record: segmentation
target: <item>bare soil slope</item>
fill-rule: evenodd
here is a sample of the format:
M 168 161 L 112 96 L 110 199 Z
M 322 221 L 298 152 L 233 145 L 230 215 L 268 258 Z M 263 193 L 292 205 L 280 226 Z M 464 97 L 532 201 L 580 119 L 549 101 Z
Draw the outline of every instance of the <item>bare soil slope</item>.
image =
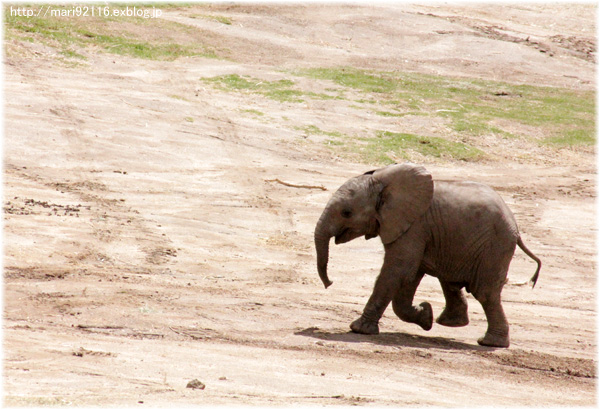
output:
M 513 342 L 509 349 L 482 348 L 475 341 L 487 328 L 481 306 L 469 295 L 471 324 L 458 330 L 434 325 L 429 333 L 398 320 L 390 309 L 382 319 L 380 336 L 350 334 L 348 324 L 362 312 L 384 254 L 379 242 L 359 240 L 331 249 L 330 274 L 335 284 L 325 291 L 317 278 L 312 238 L 315 223 L 332 192 L 348 178 L 374 167 L 335 154 L 318 135 L 307 133 L 307 125 L 354 134 L 384 126 L 399 130 L 416 129 L 423 134 L 443 133 L 445 125 L 412 118 L 385 118 L 354 110 L 346 100 L 325 99 L 285 104 L 261 95 L 229 92 L 202 81 L 204 77 L 237 74 L 274 81 L 285 77 L 285 71 L 306 67 L 340 66 L 407 71 L 579 89 L 594 89 L 594 7 L 588 5 L 522 6 L 216 6 L 164 10 L 162 18 L 202 30 L 211 46 L 228 54 L 228 60 L 191 57 L 165 63 L 90 51 L 88 64 L 72 68 L 59 63 L 51 46 L 11 41 L 5 65 L 4 220 L 4 375 L 5 405 L 75 404 L 79 405 L 300 404 L 449 405 L 594 405 L 596 401 L 596 328 L 595 167 L 593 149 L 555 149 L 524 141 L 489 142 L 494 155 L 482 162 L 460 162 L 417 156 L 437 178 L 465 178 L 488 183 L 500 192 L 515 214 L 526 245 L 544 261 L 537 288 L 515 285 L 530 279 L 536 265 L 517 249 L 503 295 Z M 425 277 L 415 299 L 431 301 L 437 316 L 445 304 L 438 282 Z M 306 79 L 302 86 L 320 93 L 326 85 Z M 226 15 L 232 25 L 194 15 Z M 193 378 L 205 384 L 204 390 L 185 388 Z

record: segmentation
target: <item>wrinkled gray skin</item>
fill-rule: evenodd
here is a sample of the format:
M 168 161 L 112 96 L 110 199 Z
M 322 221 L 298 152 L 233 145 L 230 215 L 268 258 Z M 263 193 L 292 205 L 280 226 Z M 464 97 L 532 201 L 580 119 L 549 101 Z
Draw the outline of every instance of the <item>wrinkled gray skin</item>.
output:
M 327 268 L 330 238 L 334 237 L 336 245 L 364 236 L 368 239 L 380 236 L 385 250 L 383 266 L 362 315 L 350 325 L 352 331 L 365 334 L 379 334 L 378 322 L 391 301 L 395 314 L 402 320 L 420 325 L 425 330 L 431 329 L 433 322 L 432 308 L 428 302 L 413 306 L 414 294 L 425 273 L 439 279 L 446 301 L 446 307 L 436 320 L 438 324 L 454 327 L 464 326 L 469 323 L 467 302 L 462 288 L 473 294 L 483 307 L 488 323 L 487 332 L 477 342 L 484 346 L 509 347 L 509 327 L 501 302 L 501 293 L 516 245 L 537 262 L 538 268 L 531 280 L 535 287 L 542 262 L 522 244 L 514 216 L 497 193 L 485 185 L 472 182 L 433 181 L 431 175 L 425 168 L 412 164 L 395 164 L 351 179 L 341 186 L 328 203 L 317 224 L 314 235 L 319 275 L 326 288 L 332 284 L 328 277 Z

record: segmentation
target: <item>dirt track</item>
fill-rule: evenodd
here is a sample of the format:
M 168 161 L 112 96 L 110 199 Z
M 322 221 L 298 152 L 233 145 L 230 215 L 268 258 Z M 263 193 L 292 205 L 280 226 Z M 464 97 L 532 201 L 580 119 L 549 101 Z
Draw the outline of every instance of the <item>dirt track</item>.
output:
M 492 160 L 474 163 L 422 159 L 435 178 L 466 178 L 490 184 L 498 190 L 515 214 L 525 242 L 545 263 L 536 289 L 515 284 L 530 279 L 536 264 L 517 250 L 502 297 L 511 326 L 511 349 L 487 349 L 475 344 L 487 325 L 480 305 L 469 295 L 471 325 L 458 329 L 435 326 L 428 332 L 397 320 L 390 308 L 382 320 L 380 336 L 349 334 L 348 324 L 362 312 L 384 254 L 380 242 L 359 240 L 331 249 L 330 274 L 335 284 L 325 291 L 317 277 L 312 234 L 317 219 L 331 194 L 346 179 L 373 167 L 336 157 L 329 148 L 300 128 L 308 124 L 351 133 L 378 127 L 377 120 L 395 128 L 417 127 L 423 132 L 438 133 L 441 126 L 354 114 L 344 101 L 321 100 L 298 104 L 282 103 L 258 96 L 222 91 L 199 80 L 204 77 L 235 73 L 271 80 L 282 78 L 282 70 L 314 66 L 349 65 L 370 69 L 410 71 L 582 89 L 594 89 L 594 67 L 587 38 L 593 37 L 595 9 L 591 6 L 477 7 L 391 6 L 211 7 L 211 12 L 232 17 L 233 25 L 191 18 L 185 10 L 169 9 L 162 17 L 206 31 L 214 46 L 229 49 L 231 60 L 187 58 L 165 63 L 97 53 L 90 56 L 91 64 L 82 70 L 57 65 L 52 49 L 36 44 L 21 44 L 24 52 L 5 61 L 4 268 L 4 376 L 6 405 L 74 404 L 79 405 L 293 404 L 314 405 L 506 405 L 511 406 L 594 405 L 596 401 L 596 328 L 595 167 L 593 150 L 553 150 L 528 143 L 506 143 Z M 424 278 L 415 301 L 430 300 L 436 315 L 444 308 L 443 295 L 435 278 Z M 185 388 L 192 378 L 204 382 L 204 391 Z M 524 161 L 519 155 L 525 148 L 531 155 Z M 305 87 L 324 87 L 306 80 Z

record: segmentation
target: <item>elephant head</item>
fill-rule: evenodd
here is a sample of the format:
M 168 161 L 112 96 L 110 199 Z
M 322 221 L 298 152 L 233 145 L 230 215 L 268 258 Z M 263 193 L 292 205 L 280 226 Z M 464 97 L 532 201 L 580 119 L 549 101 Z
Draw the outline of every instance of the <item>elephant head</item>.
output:
M 425 168 L 412 164 L 396 164 L 360 175 L 349 180 L 338 189 L 329 201 L 316 226 L 314 237 L 317 255 L 317 265 L 319 275 L 326 289 L 332 282 L 328 279 L 327 269 L 330 239 L 334 236 L 336 244 L 345 243 L 363 235 L 367 240 L 379 236 L 384 244 L 389 244 L 397 239 L 408 230 L 412 223 L 427 211 L 433 196 L 433 183 L 431 175 Z

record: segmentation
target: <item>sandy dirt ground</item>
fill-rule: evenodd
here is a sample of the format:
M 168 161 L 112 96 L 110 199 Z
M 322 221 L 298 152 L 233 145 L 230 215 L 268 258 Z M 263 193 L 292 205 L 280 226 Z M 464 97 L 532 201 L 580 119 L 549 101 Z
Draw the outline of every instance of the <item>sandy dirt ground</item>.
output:
M 592 5 L 470 6 L 219 6 L 210 7 L 212 13 L 231 17 L 233 25 L 189 17 L 189 10 L 167 9 L 161 17 L 205 31 L 215 47 L 229 49 L 231 59 L 182 58 L 172 62 L 147 61 L 93 51 L 85 68 L 71 68 L 57 63 L 52 49 L 33 43 L 19 45 L 24 51 L 5 59 L 4 226 L 4 392 L 6 405 L 98 405 L 102 406 L 233 405 L 555 406 L 596 404 L 596 264 L 595 159 L 593 149 L 556 149 L 529 142 L 489 141 L 494 158 L 474 163 L 422 159 L 435 178 L 470 179 L 490 184 L 500 193 L 516 215 L 525 244 L 544 261 L 537 287 L 516 286 L 533 275 L 536 264 L 517 249 L 502 298 L 512 328 L 510 349 L 481 348 L 476 341 L 487 325 L 480 305 L 469 295 L 471 324 L 460 329 L 435 326 L 428 332 L 399 320 L 389 308 L 382 319 L 380 336 L 350 334 L 348 324 L 361 313 L 381 264 L 383 251 L 380 241 L 357 240 L 331 249 L 330 276 L 335 284 L 325 291 L 317 276 L 312 236 L 315 223 L 331 194 L 348 178 L 373 168 L 338 155 L 302 128 L 309 124 L 354 135 L 369 129 L 411 129 L 434 135 L 444 132 L 445 124 L 418 122 L 409 118 L 387 118 L 352 109 L 346 100 L 311 100 L 301 104 L 281 103 L 262 96 L 223 91 L 200 80 L 205 77 L 235 73 L 275 81 L 292 68 L 350 65 L 360 68 L 407 71 L 594 90 L 595 9 Z M 414 299 L 430 301 L 437 316 L 445 304 L 437 280 L 425 277 Z M 303 87 L 319 89 L 323 83 L 300 78 Z M 194 378 L 205 384 L 203 389 L 185 388 Z

